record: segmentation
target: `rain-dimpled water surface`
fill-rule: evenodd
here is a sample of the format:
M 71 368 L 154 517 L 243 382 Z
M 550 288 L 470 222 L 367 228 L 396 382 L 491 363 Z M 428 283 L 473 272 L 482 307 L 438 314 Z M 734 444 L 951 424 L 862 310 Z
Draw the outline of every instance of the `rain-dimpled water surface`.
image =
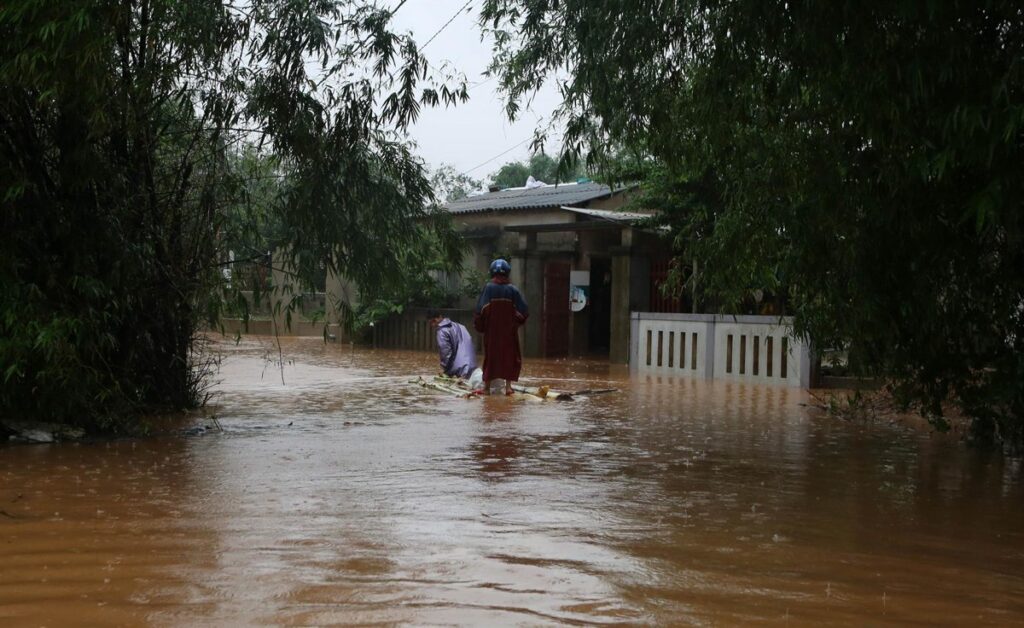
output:
M 85 444 L 0 446 L 0 625 L 512 625 L 673 624 L 730 625 L 760 622 L 789 625 L 1024 624 L 1024 480 L 1021 462 L 975 451 L 908 421 L 843 422 L 808 409 L 806 392 L 782 388 L 638 376 L 600 361 L 527 361 L 524 381 L 568 390 L 617 387 L 621 392 L 561 403 L 497 397 L 464 400 L 410 385 L 408 380 L 437 371 L 435 355 L 354 349 L 313 339 L 282 339 L 281 355 L 271 338 L 218 343 L 224 355 L 211 408 L 224 430 Z

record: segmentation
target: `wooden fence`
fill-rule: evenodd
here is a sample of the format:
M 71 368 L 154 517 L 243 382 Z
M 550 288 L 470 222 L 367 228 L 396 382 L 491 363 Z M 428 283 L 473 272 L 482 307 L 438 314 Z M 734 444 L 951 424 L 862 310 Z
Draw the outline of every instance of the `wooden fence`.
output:
M 393 316 L 374 325 L 372 336 L 374 347 L 412 350 L 437 351 L 436 333 L 430 326 L 427 318 L 428 308 L 407 308 L 402 314 Z M 473 329 L 473 311 L 469 309 L 438 309 L 440 313 L 451 320 L 465 325 L 473 337 L 474 345 L 479 351 L 482 347 L 480 335 Z

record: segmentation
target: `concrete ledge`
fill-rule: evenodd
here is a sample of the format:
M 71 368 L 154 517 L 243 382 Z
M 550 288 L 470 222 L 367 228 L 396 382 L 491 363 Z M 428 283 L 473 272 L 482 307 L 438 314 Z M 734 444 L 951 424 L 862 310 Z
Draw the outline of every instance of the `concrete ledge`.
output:
M 0 442 L 8 439 L 13 442 L 32 443 L 50 443 L 64 441 L 72 441 L 81 440 L 85 435 L 85 431 L 80 428 L 63 424 L 9 419 L 0 419 Z
M 749 324 L 770 324 L 780 326 L 792 326 L 793 317 L 785 316 L 745 315 L 713 314 L 671 313 L 641 312 L 633 311 L 630 317 L 635 320 L 646 320 L 692 322 L 730 323 Z

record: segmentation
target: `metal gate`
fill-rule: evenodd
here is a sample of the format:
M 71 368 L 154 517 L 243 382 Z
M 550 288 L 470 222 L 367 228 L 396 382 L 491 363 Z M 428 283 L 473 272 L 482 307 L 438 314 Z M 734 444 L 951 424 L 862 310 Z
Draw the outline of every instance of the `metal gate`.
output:
M 569 300 L 570 282 L 570 264 L 566 262 L 549 262 L 545 264 L 542 322 L 543 356 L 548 357 L 560 357 L 568 355 L 570 342 L 569 324 L 570 318 L 570 304 Z

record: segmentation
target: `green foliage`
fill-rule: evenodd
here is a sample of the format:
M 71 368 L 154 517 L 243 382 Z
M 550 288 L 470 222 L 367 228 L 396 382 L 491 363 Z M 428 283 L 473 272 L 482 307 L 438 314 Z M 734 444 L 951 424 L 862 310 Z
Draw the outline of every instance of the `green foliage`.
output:
M 435 195 L 440 202 L 445 203 L 464 198 L 474 191 L 482 188 L 482 182 L 457 171 L 451 164 L 443 164 L 431 175 L 431 185 Z
M 652 197 L 666 213 L 684 261 L 698 260 L 699 273 L 691 279 L 724 308 L 734 307 L 752 287 L 784 291 L 799 330 L 821 346 L 847 349 L 852 366 L 891 379 L 899 396 L 939 422 L 944 401 L 955 400 L 974 420 L 974 433 L 1021 451 L 1024 444 L 1024 247 L 1021 219 L 1024 111 L 1024 15 L 1018 2 L 1003 0 L 982 3 L 693 1 L 681 3 L 487 0 L 481 16 L 496 40 L 495 64 L 513 116 L 520 102 L 547 80 L 559 80 L 564 97 L 565 150 L 600 166 L 612 146 L 624 146 L 658 164 Z
M 524 186 L 528 178 L 531 174 L 529 164 L 521 162 L 509 162 L 504 165 L 495 173 L 491 177 L 491 184 L 500 188 L 511 188 Z
M 551 184 L 562 182 L 575 182 L 578 176 L 582 176 L 582 170 L 578 163 L 563 164 L 544 153 L 538 152 L 533 155 L 528 162 L 510 162 L 505 164 L 495 173 L 491 175 L 491 184 L 502 188 L 523 187 L 529 177 L 533 176 L 536 180 Z
M 459 294 L 455 296 L 477 299 L 482 289 L 489 280 L 488 274 L 484 271 L 478 268 L 464 268 L 461 274 L 462 279 L 462 283 Z
M 390 14 L 368 2 L 315 0 L 223 2 L 196 0 L 9 0 L 0 6 L 0 223 L 5 239 L 0 255 L 0 414 L 73 423 L 92 429 L 120 429 L 148 410 L 187 407 L 197 402 L 202 383 L 195 333 L 203 319 L 215 321 L 225 307 L 222 270 L 230 250 L 259 261 L 275 246 L 283 247 L 300 283 L 332 270 L 364 286 L 370 298 L 404 279 L 409 256 L 457 257 L 458 243 L 445 221 L 426 210 L 434 199 L 422 162 L 412 155 L 403 134 L 423 106 L 450 105 L 467 98 L 464 84 L 454 88 L 427 79 L 428 64 L 410 38 L 389 31 Z
M 483 282 L 478 282 L 472 288 L 467 281 L 477 278 L 477 271 L 469 270 L 462 286 L 452 290 L 444 280 L 451 274 L 461 271 L 454 252 L 462 243 L 454 239 L 448 246 L 437 241 L 432 249 L 411 249 L 400 253 L 403 267 L 408 270 L 402 281 L 392 282 L 385 290 L 361 291 L 364 296 L 355 308 L 347 309 L 346 324 L 352 332 L 358 333 L 393 314 L 400 314 L 407 306 L 452 307 L 460 297 L 475 296 Z M 437 220 L 450 220 L 450 215 L 442 211 L 437 211 Z M 423 237 L 428 241 L 437 235 L 424 232 Z

